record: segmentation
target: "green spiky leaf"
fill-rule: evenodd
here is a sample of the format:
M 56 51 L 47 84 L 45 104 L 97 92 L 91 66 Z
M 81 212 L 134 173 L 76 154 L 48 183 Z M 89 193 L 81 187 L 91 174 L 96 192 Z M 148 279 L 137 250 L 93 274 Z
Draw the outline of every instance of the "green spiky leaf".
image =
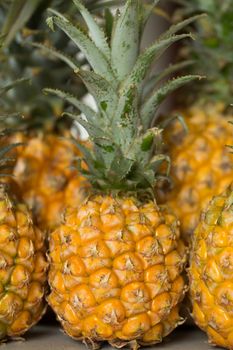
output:
M 104 31 L 98 26 L 96 22 L 92 16 L 79 0 L 73 0 L 78 9 L 82 15 L 87 25 L 90 32 L 90 35 L 97 48 L 104 54 L 106 58 L 110 61 L 111 55 L 110 49 L 107 43 L 107 42 Z
M 111 44 L 111 53 L 112 65 L 118 79 L 121 80 L 125 78 L 130 72 L 132 67 L 135 63 L 138 55 L 139 45 L 139 0 L 131 0 L 126 2 L 126 3 L 117 19 L 116 23 L 113 30 Z
M 200 81 L 201 76 L 182 76 L 184 77 L 179 77 L 172 80 L 160 88 L 155 90 L 152 94 L 143 105 L 142 108 L 141 112 L 142 118 L 142 122 L 145 129 L 147 129 L 151 124 L 156 111 L 157 111 L 160 105 L 164 100 L 167 96 L 169 94 L 188 83 L 189 83 L 194 80 L 199 79 Z
M 170 37 L 181 30 L 186 27 L 190 24 L 206 16 L 205 14 L 199 14 L 201 15 L 196 15 L 188 18 L 178 23 L 173 25 L 166 31 L 162 34 L 160 38 L 162 39 L 166 39 Z
M 144 4 L 138 0 L 127 0 L 122 8 L 117 10 L 112 27 L 112 17 L 109 31 L 110 39 L 111 61 L 108 60 L 103 33 L 89 13 L 84 8 L 80 1 L 75 0 L 77 6 L 85 19 L 89 32 L 89 36 L 74 26 L 68 20 L 58 16 L 53 17 L 56 23 L 81 49 L 85 54 L 93 70 L 76 70 L 96 102 L 99 111 L 94 115 L 87 109 L 85 121 L 80 115 L 68 114 L 86 128 L 93 142 L 93 149 L 83 153 L 89 168 L 82 173 L 92 182 L 93 186 L 103 191 L 148 191 L 153 189 L 157 179 L 165 175 L 160 173 L 162 162 L 168 163 L 167 167 L 169 171 L 169 158 L 163 154 L 162 130 L 158 124 L 151 128 L 152 121 L 161 103 L 167 95 L 179 87 L 197 78 L 197 76 L 186 76 L 177 78 L 160 85 L 161 81 L 176 70 L 185 67 L 184 63 L 169 67 L 162 72 L 157 73 L 148 80 L 151 67 L 172 44 L 193 36 L 187 33 L 175 34 L 185 26 L 193 22 L 193 18 L 174 26 L 158 39 L 148 48 L 140 53 L 142 24 L 146 21 L 148 8 L 144 9 Z M 72 98 L 65 96 L 59 92 L 63 97 L 84 112 L 84 106 Z M 153 1 L 149 3 L 149 13 L 153 9 L 157 2 Z M 109 72 L 114 72 L 114 80 L 113 78 Z M 78 158 L 79 169 L 81 169 L 80 160 Z
M 157 84 L 165 78 L 166 78 L 172 75 L 176 72 L 182 70 L 187 67 L 195 63 L 194 62 L 193 60 L 188 60 L 186 61 L 175 64 L 172 64 L 167 67 L 160 72 L 155 74 L 149 78 L 145 82 L 143 86 L 143 99 L 150 94 L 156 85 Z
M 99 108 L 99 112 L 105 114 L 110 121 L 114 114 L 117 107 L 118 99 L 116 91 L 110 83 L 105 79 L 99 75 L 93 72 L 80 70 L 76 73 L 80 76 L 87 88 L 94 97 L 97 103 Z
M 126 89 L 132 85 L 142 86 L 142 83 L 148 72 L 148 71 L 154 60 L 158 60 L 161 56 L 171 45 L 180 40 L 190 37 L 190 34 L 181 34 L 179 35 L 175 35 L 160 41 L 157 41 L 142 53 L 138 58 L 129 76 L 124 82 L 123 87 L 122 89 Z
M 114 140 L 116 143 L 121 145 L 123 151 L 126 152 L 130 145 L 132 139 L 137 136 L 137 127 L 139 119 L 138 110 L 138 93 L 136 87 L 132 86 L 127 93 L 120 96 L 113 120 L 112 127 L 120 130 L 114 134 Z
M 71 104 L 83 113 L 84 113 L 88 120 L 93 120 L 93 119 L 97 120 L 98 118 L 98 114 L 92 109 L 87 105 L 82 102 L 77 98 L 69 93 L 62 91 L 58 89 L 45 88 L 43 91 L 46 93 L 54 95 L 63 99 Z
M 83 118 L 79 113 L 79 115 L 67 112 L 65 112 L 64 111 L 63 116 L 68 116 L 76 121 L 85 128 L 87 132 L 91 135 L 92 140 L 96 140 L 100 138 L 105 138 L 106 136 L 106 135 L 103 130 L 99 127 L 97 125 L 97 120 L 94 124 L 93 121 L 89 122 Z
M 97 74 L 106 78 L 110 82 L 114 83 L 116 79 L 108 62 L 104 55 L 97 47 L 93 42 L 82 30 L 75 26 L 69 21 L 59 16 L 53 18 L 53 22 L 68 35 L 73 42 L 81 49 L 86 56 L 90 64 Z

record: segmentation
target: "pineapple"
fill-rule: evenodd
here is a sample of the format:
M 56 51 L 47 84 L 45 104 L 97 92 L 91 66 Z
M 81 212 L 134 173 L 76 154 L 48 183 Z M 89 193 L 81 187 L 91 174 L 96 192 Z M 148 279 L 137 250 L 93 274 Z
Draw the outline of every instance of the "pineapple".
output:
M 232 26 L 233 16 L 233 1 L 212 0 L 208 1 L 192 0 L 183 0 L 184 7 L 180 11 L 199 13 L 204 11 L 209 15 L 197 21 L 196 27 L 199 37 L 192 47 L 194 62 L 192 66 L 192 71 L 208 77 L 200 82 L 194 82 L 190 88 L 178 95 L 181 107 L 176 113 L 183 116 L 188 129 L 188 133 L 178 121 L 174 122 L 172 130 L 167 137 L 168 147 L 172 161 L 171 175 L 173 182 L 170 192 L 166 194 L 164 200 L 169 202 L 181 222 L 181 229 L 183 237 L 188 241 L 199 221 L 200 214 L 214 194 L 219 194 L 231 183 L 233 175 L 233 157 L 224 146 L 230 143 L 232 134 L 228 121 L 233 119 L 232 113 L 229 107 L 233 91 L 233 58 L 232 54 L 233 46 L 233 30 Z M 187 55 L 187 48 L 183 52 Z
M 195 321 L 198 326 L 207 333 L 211 344 L 231 349 L 233 349 L 233 316 L 232 312 L 233 296 L 233 243 L 232 239 L 233 225 L 233 185 L 230 185 L 223 193 L 214 197 L 202 215 L 201 220 L 194 233 L 193 237 L 190 261 L 189 277 L 190 281 L 190 296 L 192 303 L 192 314 Z
M 0 245 L 1 252 L 0 257 L 0 340 L 3 341 L 10 337 L 17 337 L 23 334 L 41 319 L 46 309 L 44 297 L 46 291 L 47 275 L 47 262 L 45 256 L 46 247 L 44 234 L 34 225 L 31 214 L 25 204 L 9 193 L 5 183 L 0 183 L 0 208 L 1 221 L 0 228 L 1 232 Z
M 77 49 L 69 45 L 62 34 L 47 35 L 47 31 L 44 11 L 48 6 L 57 4 L 56 8 L 67 12 L 72 15 L 72 3 L 63 4 L 58 1 L 37 1 L 37 7 L 31 6 L 31 1 L 24 0 L 20 6 L 17 1 L 13 1 L 10 8 L 3 4 L 0 8 L 0 19 L 5 35 L 5 43 L 1 53 L 1 80 L 7 82 L 16 79 L 20 74 L 31 78 L 31 84 L 25 83 L 23 87 L 19 86 L 5 96 L 3 106 L 1 107 L 2 113 L 13 113 L 15 109 L 25 118 L 9 118 L 7 123 L 20 131 L 11 137 L 10 142 L 22 142 L 26 144 L 14 150 L 16 162 L 13 172 L 19 184 L 23 189 L 22 194 L 24 199 L 32 211 L 34 220 L 42 230 L 51 231 L 62 221 L 62 214 L 66 206 L 77 204 L 84 198 L 88 185 L 78 173 L 71 170 L 73 156 L 80 156 L 80 153 L 70 140 L 70 131 L 72 124 L 69 119 L 54 118 L 62 113 L 65 107 L 64 103 L 56 98 L 46 96 L 41 93 L 42 88 L 48 85 L 62 89 L 69 85 L 69 93 L 76 93 L 80 98 L 86 91 L 75 76 L 71 74 L 70 68 L 59 59 L 61 58 L 69 61 L 69 55 L 73 56 L 77 53 Z M 66 57 L 54 50 L 51 45 L 59 43 L 58 50 L 66 48 Z M 34 41 L 41 41 L 47 45 L 37 44 L 38 48 L 32 46 Z M 52 62 L 47 53 L 56 55 Z M 26 22 L 29 12 L 33 18 Z M 21 32 L 15 31 L 21 29 L 22 25 L 26 25 Z M 86 1 L 92 6 L 93 1 Z M 17 11 L 21 11 L 19 17 Z M 27 45 L 23 42 L 27 39 Z
M 36 222 L 40 228 L 46 231 L 50 231 L 58 226 L 61 222 L 62 218 L 62 214 L 66 207 L 70 206 L 74 206 L 82 202 L 86 194 L 89 187 L 88 181 L 75 171 L 71 169 L 74 156 L 81 156 L 75 145 L 68 139 L 62 138 L 53 133 L 43 133 L 27 138 L 27 144 L 19 148 L 16 162 L 13 173 L 17 180 L 23 190 L 23 198 L 31 209 L 34 215 Z M 22 139 L 21 135 L 15 135 Z
M 161 101 L 172 91 L 196 77 L 192 76 L 179 77 L 157 88 L 157 83 L 165 74 L 148 77 L 149 70 L 154 59 L 159 57 L 171 44 L 189 36 L 189 34 L 175 34 L 189 22 L 193 22 L 193 18 L 172 27 L 141 54 L 139 50 L 144 25 L 156 2 L 147 7 L 141 0 L 128 0 L 109 23 L 114 22 L 110 37 L 106 37 L 103 31 L 80 1 L 73 0 L 87 24 L 89 31 L 89 36 L 61 14 L 57 13 L 47 20 L 52 29 L 56 26 L 63 30 L 86 55 L 92 70 L 76 69 L 76 73 L 80 76 L 95 99 L 98 107 L 97 112 L 78 100 L 71 100 L 86 116 L 86 120 L 75 114 L 68 114 L 86 128 L 93 144 L 92 150 L 77 144 L 83 155 L 88 169 L 82 169 L 78 161 L 77 167 L 88 179 L 93 186 L 92 192 L 82 205 L 67 209 L 64 221 L 50 236 L 50 264 L 49 281 L 51 289 L 48 301 L 62 324 L 66 333 L 75 339 L 82 340 L 89 346 L 96 348 L 101 341 L 107 341 L 116 348 L 129 345 L 136 349 L 140 345 L 151 345 L 162 341 L 164 337 L 183 321 L 179 314 L 180 303 L 184 296 L 186 288 L 183 272 L 186 259 L 186 247 L 180 238 L 179 223 L 173 213 L 168 208 L 157 206 L 154 194 L 154 188 L 159 175 L 159 170 L 166 157 L 161 153 L 162 129 L 150 126 Z M 63 92 L 48 90 L 52 93 L 66 97 Z M 149 86 L 152 90 L 148 96 Z
M 39 321 L 45 312 L 46 306 L 44 298 L 47 287 L 47 269 L 48 265 L 45 254 L 46 251 L 45 238 L 44 234 L 34 225 L 31 214 L 17 192 L 17 194 L 11 191 L 15 187 L 13 181 L 0 180 L 0 185 L 0 278 L 0 341 L 4 341 L 10 338 L 14 338 L 22 335 L 30 328 Z M 12 161 L 4 156 L 13 147 L 10 145 L 1 145 L 1 170 L 8 166 Z M 1 92 L 9 87 L 4 87 Z M 5 132 L 1 131 L 1 137 Z

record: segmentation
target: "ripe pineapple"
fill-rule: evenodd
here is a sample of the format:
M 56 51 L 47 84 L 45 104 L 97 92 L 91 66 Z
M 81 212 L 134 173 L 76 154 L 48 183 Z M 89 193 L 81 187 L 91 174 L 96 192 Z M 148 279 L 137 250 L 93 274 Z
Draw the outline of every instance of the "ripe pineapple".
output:
M 23 198 L 32 210 L 38 226 L 44 230 L 52 230 L 60 224 L 62 219 L 62 214 L 66 207 L 79 204 L 84 199 L 89 186 L 87 180 L 75 171 L 71 169 L 73 158 L 80 155 L 76 147 L 69 139 L 61 138 L 57 135 L 52 133 L 43 134 L 28 138 L 26 146 L 21 146 L 18 152 L 17 162 L 16 162 L 13 173 L 23 190 Z
M 78 173 L 71 170 L 73 157 L 81 154 L 69 139 L 71 124 L 70 120 L 54 118 L 62 113 L 65 107 L 63 102 L 53 97 L 48 98 L 41 92 L 42 88 L 48 85 L 62 89 L 69 85 L 69 93 L 76 92 L 80 98 L 87 91 L 77 81 L 77 77 L 70 72 L 70 68 L 58 58 L 51 60 L 47 53 L 53 52 L 52 45 L 59 43 L 58 49 L 66 49 L 67 55 L 65 60 L 69 60 L 69 55 L 73 56 L 77 53 L 77 49 L 69 45 L 62 35 L 58 33 L 48 36 L 44 11 L 48 6 L 57 4 L 57 8 L 65 11 L 72 15 L 72 3 L 62 4 L 56 1 L 38 1 L 34 8 L 30 1 L 24 0 L 20 5 L 15 0 L 8 9 L 7 5 L 0 5 L 0 19 L 5 35 L 5 44 L 1 52 L 1 80 L 7 83 L 23 74 L 31 79 L 31 84 L 25 83 L 23 87 L 19 86 L 5 96 L 3 105 L 0 109 L 2 113 L 12 113 L 12 117 L 8 119 L 9 126 L 21 130 L 11 137 L 11 142 L 22 142 L 26 144 L 13 152 L 17 160 L 13 172 L 19 184 L 23 188 L 22 195 L 33 213 L 34 219 L 41 229 L 49 231 L 57 226 L 61 222 L 63 210 L 68 205 L 78 204 L 84 197 L 84 193 L 87 188 L 87 183 Z M 33 41 L 47 42 L 45 48 L 41 45 L 39 50 L 32 46 Z M 15 31 L 20 29 L 25 22 L 31 10 L 34 10 L 31 19 L 26 22 L 26 26 L 21 32 Z M 24 118 L 14 118 L 13 111 L 18 111 Z M 63 55 L 54 51 L 54 55 L 64 59 Z M 41 47 L 48 55 L 40 54 Z M 21 45 L 27 37 L 27 45 Z M 15 17 L 20 9 L 20 14 Z M 11 25 L 14 20 L 15 25 Z
M 11 181 L 1 180 L 0 183 L 0 279 L 0 341 L 3 341 L 10 337 L 17 337 L 23 334 L 30 328 L 39 321 L 45 312 L 46 306 L 44 298 L 47 285 L 47 262 L 45 256 L 46 247 L 44 234 L 34 225 L 31 214 L 26 206 L 18 195 L 12 191 Z M 5 155 L 13 146 L 1 146 L 1 171 L 12 162 Z M 5 133 L 1 131 L 1 136 Z
M 80 1 L 74 0 L 76 5 L 87 24 L 90 37 L 60 14 L 50 17 L 48 22 L 52 28 L 56 25 L 66 33 L 85 54 L 93 70 L 76 69 L 76 73 L 80 76 L 95 99 L 98 107 L 97 113 L 79 100 L 75 100 L 88 119 L 83 119 L 79 116 L 70 114 L 72 118 L 77 119 L 88 131 L 94 147 L 90 150 L 78 145 L 83 153 L 88 171 L 80 169 L 93 185 L 93 192 L 83 205 L 67 210 L 64 222 L 50 236 L 50 265 L 49 280 L 51 292 L 47 300 L 56 313 L 67 334 L 76 339 L 83 340 L 86 344 L 95 348 L 102 341 L 107 341 L 112 345 L 118 347 L 130 345 L 135 349 L 140 345 L 151 345 L 162 341 L 164 337 L 183 321 L 179 314 L 179 307 L 186 290 L 185 282 L 182 274 L 186 258 L 186 249 L 179 235 L 179 224 L 174 215 L 165 207 L 159 207 L 156 203 L 153 191 L 161 164 L 166 157 L 160 153 L 161 143 L 161 130 L 157 127 L 150 127 L 154 115 L 160 103 L 168 93 L 196 77 L 185 76 L 175 79 L 158 88 L 156 85 L 161 77 L 148 77 L 149 70 L 154 59 L 159 57 L 171 44 L 183 38 L 189 37 L 189 34 L 174 34 L 188 22 L 182 22 L 167 31 L 144 52 L 139 52 L 141 38 L 144 25 L 154 5 L 145 8 L 142 1 L 128 0 L 115 17 L 111 36 L 106 39 L 103 31 Z M 144 91 L 150 87 L 152 92 L 145 97 Z
M 232 312 L 233 294 L 233 243 L 232 239 L 233 221 L 233 185 L 231 185 L 221 194 L 214 197 L 202 215 L 201 220 L 194 233 L 193 238 L 189 272 L 190 286 L 190 295 L 193 309 L 192 314 L 197 325 L 208 334 L 209 339 L 212 344 L 231 349 L 233 349 L 233 316 Z
M 233 155 L 228 152 L 225 145 L 230 143 L 232 134 L 228 121 L 233 119 L 232 112 L 229 108 L 233 91 L 233 58 L 232 54 L 233 46 L 233 31 L 232 27 L 233 13 L 233 1 L 209 0 L 211 1 L 185 0 L 181 12 L 207 12 L 208 16 L 197 21 L 196 25 L 198 37 L 192 48 L 192 53 L 194 57 L 194 61 L 191 72 L 196 72 L 208 77 L 200 82 L 194 83 L 178 96 L 181 107 L 176 113 L 183 116 L 188 128 L 188 134 L 177 120 L 173 125 L 173 129 L 168 136 L 168 146 L 172 162 L 171 174 L 173 179 L 172 191 L 165 196 L 171 206 L 181 221 L 181 228 L 184 238 L 188 241 L 199 220 L 200 214 L 213 195 L 221 193 L 232 181 L 233 173 Z
M 0 341 L 6 340 L 9 337 L 16 337 L 23 334 L 41 319 L 46 309 L 46 305 L 44 301 L 47 279 L 47 262 L 45 256 L 45 238 L 41 231 L 34 226 L 31 214 L 24 203 L 8 193 L 5 183 L 0 183 L 0 215 L 1 219 L 0 230 L 1 232 L 0 245 L 1 252 L 0 257 Z

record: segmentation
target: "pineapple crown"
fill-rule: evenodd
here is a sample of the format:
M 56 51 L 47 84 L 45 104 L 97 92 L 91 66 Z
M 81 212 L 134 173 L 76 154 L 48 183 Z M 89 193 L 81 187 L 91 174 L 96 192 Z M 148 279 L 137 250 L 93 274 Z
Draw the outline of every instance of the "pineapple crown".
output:
M 223 102 L 228 107 L 232 101 L 233 87 L 233 6 L 233 0 L 210 0 L 206 1 L 200 0 L 177 0 L 181 7 L 178 11 L 178 18 L 182 17 L 204 12 L 208 15 L 203 17 L 194 24 L 198 34 L 198 38 L 191 47 L 191 54 L 188 47 L 188 53 L 192 55 L 194 59 L 194 63 L 191 72 L 195 74 L 197 72 L 206 76 L 208 78 L 203 80 L 201 84 L 193 84 L 190 93 L 190 97 L 205 103 L 209 101 L 216 101 Z
M 48 97 L 41 93 L 42 88 L 49 84 L 53 88 L 57 87 L 61 89 L 68 88 L 70 93 L 76 92 L 80 98 L 86 93 L 85 87 L 81 82 L 77 75 L 71 73 L 70 69 L 66 64 L 67 57 L 73 57 L 78 53 L 77 48 L 68 41 L 64 33 L 60 32 L 53 33 L 49 33 L 45 20 L 47 13 L 46 11 L 50 5 L 73 19 L 77 15 L 72 1 L 54 0 L 11 0 L 0 3 L 0 25 L 2 33 L 4 37 L 4 44 L 0 52 L 1 67 L 0 74 L 0 79 L 3 84 L 7 84 L 22 76 L 30 78 L 30 84 L 26 83 L 23 87 L 17 86 L 9 93 L 5 95 L 1 108 L 7 113 L 12 113 L 15 109 L 22 114 L 24 118 L 7 119 L 8 122 L 21 129 L 28 129 L 32 130 L 37 129 L 57 131 L 72 124 L 71 118 L 54 118 L 54 116 L 59 116 L 65 107 L 63 101 L 55 97 Z M 106 0 L 84 0 L 89 9 L 97 12 L 98 14 L 105 4 Z M 79 65 L 86 64 L 85 60 L 82 56 L 79 60 Z M 108 1 L 110 7 L 112 0 Z M 60 51 L 66 51 L 65 55 Z
M 146 4 L 139 0 L 127 0 L 122 8 L 116 12 L 115 17 L 109 12 L 106 21 L 107 33 L 100 27 L 84 5 L 78 0 L 73 1 L 86 23 L 87 31 L 83 31 L 77 24 L 73 24 L 64 16 L 52 10 L 52 16 L 46 21 L 53 30 L 55 25 L 65 32 L 68 36 L 81 50 L 85 55 L 92 69 L 88 70 L 80 69 L 73 59 L 69 64 L 81 78 L 97 104 L 97 112 L 75 97 L 59 90 L 47 89 L 45 91 L 59 96 L 67 100 L 76 108 L 84 114 L 85 118 L 78 113 L 68 113 L 71 117 L 78 121 L 87 131 L 93 144 L 92 150 L 77 144 L 83 154 L 88 170 L 84 170 L 79 159 L 78 164 L 81 171 L 91 182 L 94 187 L 102 191 L 137 191 L 150 189 L 154 187 L 162 163 L 168 160 L 167 156 L 161 153 L 162 131 L 158 126 L 154 126 L 155 116 L 161 103 L 170 92 L 198 77 L 196 76 L 184 76 L 162 83 L 167 76 L 177 69 L 177 65 L 169 67 L 161 72 L 149 75 L 153 61 L 159 59 L 169 46 L 182 39 L 190 37 L 190 34 L 175 34 L 197 18 L 193 17 L 172 26 L 165 32 L 150 46 L 140 53 L 141 40 L 144 28 L 150 13 L 159 1 L 155 0 Z
M 7 4 L 0 5 L 0 22 L 4 39 L 4 44 L 1 49 L 0 55 L 1 63 L 0 79 L 4 84 L 8 84 L 22 75 L 29 78 L 27 83 L 23 86 L 17 86 L 11 91 L 5 95 L 2 105 L 2 110 L 6 113 L 12 113 L 16 110 L 24 116 L 24 118 L 7 118 L 6 122 L 22 130 L 42 128 L 44 130 L 49 130 L 71 125 L 71 121 L 67 118 L 61 121 L 53 115 L 59 115 L 63 109 L 63 103 L 56 98 L 49 99 L 40 92 L 49 83 L 54 87 L 60 86 L 62 88 L 67 85 L 69 79 L 69 88 L 72 93 L 74 84 L 77 91 L 77 77 L 71 76 L 69 67 L 60 60 L 55 58 L 59 55 L 59 49 L 66 49 L 67 54 L 75 54 L 77 50 L 70 47 L 63 33 L 58 33 L 49 36 L 48 29 L 45 23 L 46 14 L 46 10 L 50 4 L 71 15 L 71 6 L 68 4 L 63 6 L 60 0 L 37 0 L 33 1 L 29 0 L 12 0 Z M 42 49 L 39 47 L 34 48 L 34 41 L 46 43 L 46 47 Z M 80 87 L 79 91 L 81 96 L 86 92 L 80 81 Z M 53 50 L 52 45 L 58 46 L 58 51 Z M 51 52 L 55 54 L 51 58 Z

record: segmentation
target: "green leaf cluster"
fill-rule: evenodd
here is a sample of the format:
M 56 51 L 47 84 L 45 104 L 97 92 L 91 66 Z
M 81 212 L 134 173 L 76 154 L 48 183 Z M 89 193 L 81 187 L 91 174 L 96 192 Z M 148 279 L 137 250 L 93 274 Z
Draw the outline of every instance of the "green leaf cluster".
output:
M 62 89 L 66 88 L 71 93 L 76 92 L 80 98 L 87 92 L 80 79 L 72 71 L 76 67 L 86 63 L 85 59 L 81 57 L 74 62 L 74 58 L 79 52 L 76 46 L 71 44 L 66 37 L 61 31 L 52 33 L 46 24 L 46 19 L 48 15 L 47 10 L 51 6 L 56 10 L 66 14 L 70 18 L 75 21 L 80 15 L 72 1 L 54 0 L 7 0 L 0 3 L 0 26 L 2 35 L 4 39 L 4 44 L 0 51 L 0 85 L 9 84 L 13 81 L 22 77 L 29 78 L 31 84 L 25 84 L 17 87 L 5 96 L 1 108 L 2 113 L 9 113 L 13 114 L 15 110 L 24 115 L 24 120 L 16 119 L 14 124 L 25 128 L 34 130 L 39 128 L 43 130 L 54 131 L 64 128 L 69 128 L 71 123 L 70 118 L 54 118 L 61 114 L 65 107 L 64 102 L 55 97 L 46 96 L 42 93 L 42 89 L 48 85 Z M 102 0 L 85 0 L 85 4 L 89 10 L 93 11 L 100 17 L 102 9 L 106 6 L 111 6 L 112 1 Z
M 169 74 L 179 69 L 179 65 L 170 66 L 161 72 L 154 75 L 150 72 L 152 66 L 171 45 L 185 38 L 190 38 L 190 33 L 178 34 L 182 29 L 197 18 L 193 17 L 172 26 L 143 51 L 141 51 L 141 41 L 145 25 L 152 10 L 157 5 L 158 0 L 150 1 L 150 6 L 142 0 L 127 0 L 124 5 L 114 14 L 107 12 L 105 30 L 101 27 L 80 0 L 73 0 L 74 3 L 86 24 L 86 30 L 59 13 L 52 11 L 48 22 L 51 28 L 59 27 L 84 54 L 92 69 L 84 70 L 75 66 L 75 73 L 81 78 L 87 89 L 95 99 L 97 107 L 97 112 L 75 97 L 60 90 L 46 89 L 46 92 L 59 96 L 66 100 L 79 110 L 77 113 L 69 113 L 69 116 L 78 121 L 89 133 L 94 148 L 90 149 L 78 144 L 88 168 L 85 172 L 81 166 L 81 159 L 77 159 L 77 164 L 86 177 L 90 180 L 94 187 L 103 191 L 139 191 L 153 188 L 160 174 L 160 169 L 163 162 L 169 161 L 166 155 L 162 154 L 162 130 L 154 122 L 159 107 L 168 94 L 185 84 L 197 78 L 197 76 L 184 76 L 168 80 Z M 85 119 L 79 112 L 84 113 Z

